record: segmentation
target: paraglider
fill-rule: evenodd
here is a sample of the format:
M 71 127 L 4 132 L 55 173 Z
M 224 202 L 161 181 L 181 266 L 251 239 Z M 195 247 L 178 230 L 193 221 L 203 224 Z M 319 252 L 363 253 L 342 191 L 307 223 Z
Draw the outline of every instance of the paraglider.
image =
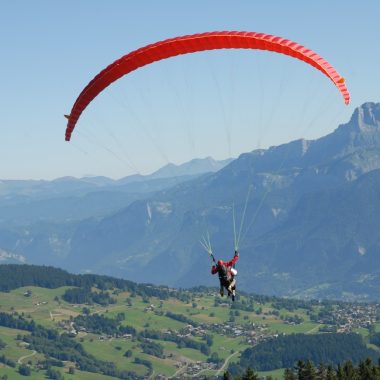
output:
M 157 61 L 180 55 L 215 49 L 253 49 L 264 50 L 287 55 L 303 61 L 319 70 L 331 80 L 343 96 L 345 104 L 349 104 L 350 96 L 345 84 L 345 80 L 334 68 L 330 63 L 313 51 L 291 40 L 276 36 L 262 33 L 252 32 L 224 31 L 222 32 L 212 32 L 182 36 L 161 41 L 146 46 L 131 52 L 116 60 L 94 77 L 82 91 L 75 102 L 69 115 L 67 115 L 68 121 L 65 136 L 66 141 L 70 140 L 73 131 L 81 114 L 96 96 L 112 83 L 127 74 L 139 68 Z
M 224 289 L 226 289 L 228 293 L 228 296 L 231 296 L 233 302 L 235 300 L 236 290 L 236 281 L 235 276 L 237 275 L 237 271 L 234 267 L 239 257 L 238 251 L 234 251 L 234 256 L 231 260 L 227 262 L 223 262 L 223 260 L 218 260 L 216 264 L 212 266 L 211 271 L 213 275 L 217 273 L 219 278 L 220 284 L 220 294 L 223 298 L 224 293 Z
M 164 40 L 142 47 L 123 56 L 109 65 L 94 77 L 81 92 L 75 102 L 69 114 L 64 116 L 68 119 L 65 135 L 65 140 L 70 141 L 72 134 L 81 115 L 90 103 L 107 87 L 122 77 L 142 67 L 161 60 L 180 55 L 210 50 L 223 49 L 244 49 L 263 50 L 286 55 L 300 60 L 317 69 L 330 79 L 343 97 L 345 104 L 349 104 L 350 94 L 345 84 L 345 80 L 328 61 L 313 51 L 291 40 L 268 34 L 253 32 L 225 31 L 220 32 L 216 31 L 177 37 Z M 228 295 L 235 299 L 236 279 L 237 272 L 234 266 L 239 257 L 238 247 L 241 231 L 235 245 L 235 253 L 233 259 L 224 263 L 220 259 L 217 263 L 213 255 L 209 235 L 201 243 L 212 259 L 214 264 L 211 270 L 212 275 L 218 273 L 220 284 L 220 294 L 224 296 L 224 289 L 228 290 Z M 248 197 L 244 209 L 247 208 Z M 241 227 L 243 223 L 243 217 Z

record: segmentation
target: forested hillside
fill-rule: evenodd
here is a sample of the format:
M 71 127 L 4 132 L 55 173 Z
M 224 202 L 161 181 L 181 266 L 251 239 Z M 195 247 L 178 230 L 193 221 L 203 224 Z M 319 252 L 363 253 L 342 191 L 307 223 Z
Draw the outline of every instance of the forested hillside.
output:
M 371 358 L 375 364 L 380 356 L 380 305 L 375 303 L 350 303 L 330 301 L 303 301 L 238 292 L 236 302 L 220 297 L 217 288 L 174 289 L 97 275 L 74 275 L 56 268 L 22 265 L 0 265 L 0 376 L 4 374 L 10 379 L 19 379 L 28 374 L 34 379 L 52 378 L 63 379 L 146 379 L 150 377 L 161 379 L 206 378 L 214 379 L 223 376 L 237 379 L 241 376 L 270 376 L 281 379 L 287 367 L 287 376 L 298 376 L 305 371 L 331 374 L 326 379 L 332 379 L 339 374 L 339 364 L 359 373 L 365 368 L 378 371 L 367 359 Z M 324 363 L 323 367 L 313 368 L 311 363 Z M 352 365 L 360 365 L 356 370 Z

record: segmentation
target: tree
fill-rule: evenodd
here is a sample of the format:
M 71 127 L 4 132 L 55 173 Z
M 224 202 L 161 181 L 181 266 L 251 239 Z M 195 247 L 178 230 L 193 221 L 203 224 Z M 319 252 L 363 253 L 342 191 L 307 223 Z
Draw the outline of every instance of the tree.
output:
M 346 380 L 355 380 L 359 379 L 359 378 L 351 361 L 347 361 L 343 366 L 343 370 L 344 378 Z
M 308 360 L 306 363 L 302 360 L 298 360 L 296 368 L 297 375 L 297 379 L 300 380 L 312 380 L 316 379 L 316 371 L 314 366 L 313 363 Z
M 327 375 L 327 368 L 325 364 L 322 363 L 317 367 L 316 374 L 317 379 L 326 379 Z
M 258 380 L 259 378 L 257 374 L 249 367 L 248 367 L 242 377 L 242 380 Z
M 20 364 L 18 371 L 21 375 L 25 376 L 29 376 L 31 375 L 31 371 L 29 367 L 30 366 L 28 366 L 24 364 L 22 364 L 21 366 Z
M 337 378 L 339 380 L 344 380 L 345 378 L 345 377 L 342 366 L 340 365 L 339 364 L 336 372 Z
M 126 298 L 126 302 L 128 306 L 132 306 L 132 302 L 131 298 Z
M 116 315 L 116 320 L 119 322 L 123 321 L 124 319 L 125 321 L 125 313 L 123 312 L 121 312 Z
M 376 329 L 374 324 L 370 324 L 367 328 L 370 336 L 371 335 L 372 335 L 376 333 Z
M 210 335 L 206 334 L 204 338 L 206 342 L 206 343 L 210 348 L 213 344 L 213 339 L 212 335 Z
M 286 368 L 284 372 L 284 380 L 296 380 L 297 378 L 296 376 L 290 368 Z
M 64 376 L 57 370 L 50 368 L 48 368 L 47 373 L 47 375 L 48 379 L 55 380 L 63 380 L 64 378 Z
M 367 358 L 363 363 L 363 361 L 359 363 L 358 372 L 360 379 L 377 379 L 380 378 L 376 376 L 376 369 L 372 364 L 372 363 L 371 359 Z
M 131 357 L 132 355 L 132 351 L 131 350 L 127 350 L 124 354 L 125 357 Z
M 230 373 L 228 372 L 230 371 L 225 371 L 223 375 L 223 380 L 233 380 L 233 379 Z
M 328 380 L 336 380 L 337 378 L 335 374 L 335 372 L 332 366 L 330 364 L 327 368 L 326 375 L 325 379 Z
M 303 376 L 303 379 L 308 380 L 316 380 L 317 378 L 316 373 L 316 369 L 312 362 L 311 361 L 307 361 L 305 365 Z
M 220 361 L 219 356 L 217 352 L 213 352 L 209 358 L 206 360 L 209 362 L 217 364 Z

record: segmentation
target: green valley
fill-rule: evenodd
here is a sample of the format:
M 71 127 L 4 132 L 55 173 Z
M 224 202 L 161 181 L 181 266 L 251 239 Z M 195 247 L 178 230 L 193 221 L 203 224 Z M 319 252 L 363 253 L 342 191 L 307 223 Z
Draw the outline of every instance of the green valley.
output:
M 25 366 L 33 379 L 53 378 L 80 379 L 202 378 L 220 376 L 229 368 L 233 370 L 251 366 L 250 357 L 255 357 L 256 363 L 259 353 L 253 351 L 258 348 L 284 341 L 284 337 L 300 337 L 299 347 L 312 336 L 330 333 L 330 337 L 336 336 L 360 338 L 353 344 L 359 348 L 349 358 L 356 362 L 370 356 L 375 359 L 380 350 L 376 339 L 370 342 L 370 338 L 380 329 L 380 306 L 376 304 L 290 300 L 244 293 L 239 294 L 235 303 L 218 295 L 215 288 L 172 289 L 145 284 L 137 284 L 104 276 L 72 275 L 62 270 L 60 282 L 55 268 L 31 266 L 17 266 L 19 276 L 24 285 L 18 287 L 16 278 L 13 287 L 0 293 L 0 375 L 9 379 L 26 378 L 20 374 Z M 277 354 L 276 360 L 269 364 L 265 361 L 253 369 L 263 371 L 260 375 L 273 374 L 278 378 L 282 377 L 284 365 L 276 366 L 280 361 Z M 33 272 L 43 272 L 46 278 L 52 275 L 53 283 L 45 282 L 45 286 L 36 286 L 31 275 L 30 286 L 25 286 L 25 279 Z M 2 265 L 0 269 L 3 280 L 11 273 L 12 266 Z M 78 303 L 78 296 L 89 297 L 86 303 Z M 332 357 L 324 357 L 326 361 L 334 364 Z M 332 348 L 340 345 L 335 338 Z

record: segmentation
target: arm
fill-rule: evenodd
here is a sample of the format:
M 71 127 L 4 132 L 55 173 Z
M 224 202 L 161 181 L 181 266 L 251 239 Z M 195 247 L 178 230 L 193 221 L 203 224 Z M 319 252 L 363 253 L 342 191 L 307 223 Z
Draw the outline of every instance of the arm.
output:
M 211 272 L 213 275 L 217 273 L 217 268 L 214 264 L 211 269 Z
M 231 267 L 238 261 L 239 255 L 238 251 L 235 251 L 235 254 L 232 260 L 224 264 L 228 267 Z

